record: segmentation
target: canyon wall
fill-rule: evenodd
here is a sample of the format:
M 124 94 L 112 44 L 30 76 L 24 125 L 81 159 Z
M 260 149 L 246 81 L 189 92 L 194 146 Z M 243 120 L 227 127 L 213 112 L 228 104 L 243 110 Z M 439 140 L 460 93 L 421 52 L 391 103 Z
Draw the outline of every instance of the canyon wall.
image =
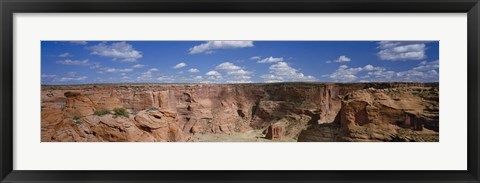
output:
M 269 84 L 133 84 L 125 85 L 117 84 L 53 86 L 42 86 L 42 106 L 41 110 L 42 141 L 167 141 L 171 142 L 186 141 L 197 141 L 193 134 L 225 134 L 240 133 L 252 130 L 274 131 L 276 135 L 268 135 L 277 138 L 288 136 L 303 141 L 419 141 L 426 140 L 414 135 L 403 137 L 397 137 L 401 130 L 423 134 L 425 130 L 430 134 L 438 135 L 438 84 L 406 83 L 274 83 Z M 127 115 L 119 115 L 114 112 L 99 115 L 99 111 L 110 111 L 116 109 L 126 109 Z M 370 129 L 389 132 L 372 135 Z M 367 135 L 355 132 L 364 130 Z

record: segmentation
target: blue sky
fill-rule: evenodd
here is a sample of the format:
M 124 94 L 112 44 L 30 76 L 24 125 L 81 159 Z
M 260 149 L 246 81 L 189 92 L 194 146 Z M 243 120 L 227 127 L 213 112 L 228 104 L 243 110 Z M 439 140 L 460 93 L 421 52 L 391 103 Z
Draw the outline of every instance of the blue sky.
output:
M 395 81 L 418 82 L 438 82 L 439 62 L 439 41 L 434 41 L 41 41 L 41 62 L 42 84 L 118 83 L 249 83 L 278 82 L 390 82 Z

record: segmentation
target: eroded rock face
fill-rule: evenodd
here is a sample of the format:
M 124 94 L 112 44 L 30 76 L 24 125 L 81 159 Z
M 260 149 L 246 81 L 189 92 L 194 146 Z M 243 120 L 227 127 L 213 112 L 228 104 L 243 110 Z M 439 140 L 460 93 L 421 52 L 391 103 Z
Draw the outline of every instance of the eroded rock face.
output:
M 266 136 L 267 139 L 273 139 L 271 140 L 280 139 L 284 138 L 285 134 L 284 126 L 275 124 L 271 124 L 267 129 Z
M 438 84 L 392 83 L 370 83 L 346 84 L 324 83 L 277 83 L 273 84 L 234 84 L 230 85 L 200 84 L 156 85 L 152 84 L 142 85 L 96 85 L 74 86 L 42 86 L 42 141 L 167 141 L 171 142 L 194 141 L 193 134 L 227 134 L 240 133 L 252 130 L 265 130 L 271 127 L 281 127 L 280 139 L 287 136 L 302 141 L 419 141 L 418 135 L 413 135 L 409 132 L 421 133 L 428 130 L 438 137 Z M 100 115 L 95 112 L 102 110 L 111 110 L 115 108 L 125 108 L 128 112 L 128 117 L 115 115 L 114 113 Z M 277 139 L 275 133 L 272 133 L 272 139 Z
M 397 87 L 399 88 L 376 89 L 372 88 L 355 91 L 345 96 L 342 102 L 341 109 L 333 123 L 328 125 L 317 125 L 305 131 L 300 134 L 299 140 L 304 141 L 438 141 L 439 120 L 438 107 L 438 87 Z

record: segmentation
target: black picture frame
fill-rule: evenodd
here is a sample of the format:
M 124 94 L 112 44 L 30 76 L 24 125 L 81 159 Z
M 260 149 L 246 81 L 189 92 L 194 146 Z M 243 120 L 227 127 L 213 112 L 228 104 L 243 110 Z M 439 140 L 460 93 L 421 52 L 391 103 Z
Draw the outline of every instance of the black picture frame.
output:
M 0 52 L 1 58 L 0 67 L 1 71 L 0 78 L 1 93 L 0 102 L 0 117 L 1 121 L 0 130 L 0 182 L 133 182 L 300 182 L 382 182 L 386 181 L 397 182 L 479 182 L 479 132 L 478 117 L 480 113 L 478 108 L 479 98 L 479 47 L 480 5 L 478 0 L 330 0 L 162 0 L 15 0 L 0 0 L 1 16 L 1 47 Z M 13 90 L 13 13 L 54 13 L 66 13 L 116 13 L 121 12 L 136 13 L 155 13 L 159 12 L 178 13 L 278 13 L 393 13 L 446 13 L 462 12 L 468 14 L 468 149 L 468 170 L 464 171 L 320 171 L 190 171 L 35 171 L 13 170 L 13 98 L 15 94 Z

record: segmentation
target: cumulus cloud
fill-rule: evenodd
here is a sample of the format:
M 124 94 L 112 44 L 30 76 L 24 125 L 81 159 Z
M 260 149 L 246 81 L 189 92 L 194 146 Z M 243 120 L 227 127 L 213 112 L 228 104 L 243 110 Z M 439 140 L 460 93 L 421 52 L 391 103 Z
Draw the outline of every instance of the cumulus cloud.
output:
M 60 78 L 59 82 L 60 81 L 61 82 L 76 81 L 82 81 L 88 78 L 86 77 L 88 76 L 81 76 L 79 77 L 64 77 Z
M 213 70 L 211 71 L 210 71 L 205 74 L 207 77 L 207 79 L 212 80 L 216 80 L 214 81 L 222 79 L 222 75 L 217 71 Z
M 439 80 L 439 62 L 437 59 L 436 61 L 426 62 L 422 62 L 415 67 L 409 70 L 396 73 L 396 77 L 401 79 L 402 81 L 421 82 L 438 82 Z
M 419 42 L 414 42 L 404 41 L 398 42 L 386 41 L 382 41 L 377 44 L 380 45 L 376 48 L 379 49 L 377 55 L 381 60 L 396 61 L 419 60 L 425 59 L 427 56 L 425 52 L 426 48 L 426 47 L 425 43 Z
M 254 46 L 252 41 L 209 41 L 202 44 L 193 47 L 189 49 L 189 54 L 193 54 L 206 53 L 206 54 L 213 53 L 213 50 L 222 49 L 235 49 L 248 47 L 252 47 Z
M 157 77 L 156 80 L 162 82 L 171 83 L 175 81 L 175 78 L 172 76 L 159 76 L 161 77 Z
M 103 67 L 99 64 L 101 63 L 92 63 L 91 65 L 90 63 L 90 68 L 93 69 L 98 69 L 97 73 L 101 73 L 99 74 L 106 73 L 111 73 L 118 72 L 123 74 L 123 73 L 127 72 L 131 72 L 137 69 L 145 67 L 145 65 L 139 64 L 134 65 L 128 68 L 119 68 L 107 67 Z
M 271 63 L 280 62 L 284 60 L 283 57 L 276 58 L 271 56 L 266 58 L 265 58 L 261 60 L 257 61 L 257 63 Z
M 334 60 L 334 62 L 349 62 L 352 60 L 350 58 L 344 55 L 341 55 L 340 57 Z
M 390 81 L 394 78 L 396 73 L 394 71 L 390 71 L 379 70 L 372 72 L 368 72 L 368 75 L 363 76 L 362 78 L 372 78 L 371 81 L 381 81 L 385 82 L 386 81 Z M 373 77 L 370 77 L 371 76 Z
M 41 77 L 42 83 L 50 83 L 55 81 L 57 77 L 57 75 L 51 74 L 42 74 Z
M 327 63 L 331 63 L 336 62 L 338 63 L 343 62 L 350 62 L 351 60 L 352 59 L 344 55 L 342 55 L 340 56 L 336 59 L 332 61 L 333 60 L 329 60 L 325 62 Z
M 408 70 L 401 71 L 397 72 L 397 71 L 388 70 L 382 67 L 376 67 L 372 65 L 367 65 L 363 67 L 350 68 L 346 65 L 342 65 L 334 72 L 330 74 L 324 75 L 322 77 L 328 77 L 337 82 L 353 82 L 357 81 L 362 82 L 385 82 L 389 81 L 406 82 L 438 82 L 439 78 L 439 64 L 438 60 L 434 61 L 428 62 L 425 61 L 421 62 L 416 66 Z
M 310 81 L 314 81 L 317 79 L 316 78 L 310 75 L 306 76 L 301 72 L 294 68 L 293 68 L 287 64 L 289 63 L 283 62 L 279 62 L 275 64 L 274 64 L 269 67 L 269 74 L 267 74 L 260 76 L 265 82 L 293 82 Z
M 146 66 L 141 64 L 136 64 L 135 66 L 134 64 L 132 68 L 142 68 Z
M 375 67 L 371 65 L 367 65 L 363 67 L 350 68 L 346 65 L 341 65 L 336 71 L 330 74 L 324 75 L 322 76 L 324 77 L 328 77 L 337 82 L 350 82 L 354 81 L 358 79 L 357 74 L 358 73 L 364 71 L 381 71 L 385 70 L 384 68 L 380 67 Z
M 187 66 L 187 64 L 183 62 L 177 64 L 172 68 L 176 69 L 181 68 Z
M 58 64 L 67 65 L 84 66 L 89 66 L 90 64 L 88 59 L 82 60 L 73 60 L 68 59 L 61 61 L 57 61 L 56 63 Z
M 199 70 L 195 68 L 192 68 L 188 70 L 188 72 L 192 73 L 201 72 Z
M 142 52 L 135 50 L 135 48 L 131 45 L 125 42 L 118 42 L 110 44 L 103 42 L 96 45 L 88 48 L 91 50 L 91 54 L 96 55 L 98 55 L 104 57 L 109 57 L 113 59 L 114 60 L 118 60 L 124 62 L 133 62 L 143 57 Z
M 238 70 L 242 68 L 238 66 L 237 66 L 234 64 L 230 62 L 226 62 L 222 63 L 218 65 L 217 65 L 215 69 L 217 70 L 224 71 L 229 71 Z
M 115 72 L 131 72 L 134 70 L 131 68 L 126 68 L 120 69 L 118 68 L 104 67 L 100 69 L 104 72 L 112 73 Z
M 64 52 L 66 53 L 59 54 L 58 57 L 62 58 L 71 57 L 72 55 L 68 52 Z
M 234 64 L 230 62 L 225 62 L 216 66 L 215 69 L 216 70 L 224 73 L 227 77 L 225 78 L 226 82 L 231 83 L 248 83 L 252 82 L 251 80 L 253 72 L 245 70 L 241 67 Z
M 251 60 L 258 60 L 262 58 L 259 56 L 254 56 L 249 59 Z
M 222 75 L 218 72 L 213 70 L 208 72 L 205 74 L 208 76 L 220 76 Z
M 137 78 L 137 80 L 144 81 L 148 80 L 152 80 L 153 79 L 153 75 L 154 73 L 159 71 L 160 70 L 156 68 L 152 68 L 148 70 L 147 71 L 140 74 Z
M 66 76 L 62 77 L 61 77 L 57 80 L 60 82 L 77 82 L 82 81 L 88 78 L 86 77 L 88 76 L 77 76 L 76 72 L 68 72 Z

